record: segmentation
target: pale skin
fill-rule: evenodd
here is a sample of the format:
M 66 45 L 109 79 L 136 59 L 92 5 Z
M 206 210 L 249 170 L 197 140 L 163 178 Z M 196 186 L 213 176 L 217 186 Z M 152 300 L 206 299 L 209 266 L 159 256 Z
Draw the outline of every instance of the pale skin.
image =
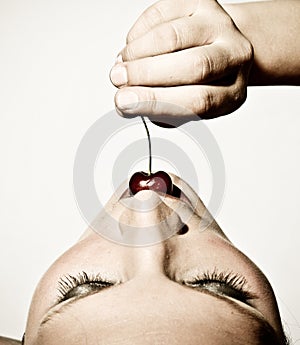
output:
M 27 322 L 25 345 L 64 344 L 81 345 L 108 344 L 138 345 L 142 344 L 235 345 L 284 344 L 284 336 L 277 305 L 272 289 L 267 279 L 254 263 L 232 244 L 211 216 L 195 192 L 179 177 L 172 175 L 173 183 L 185 194 L 179 197 L 158 194 L 152 191 L 142 191 L 133 196 L 129 195 L 126 183 L 118 190 L 97 217 L 92 227 L 88 228 L 78 242 L 58 259 L 49 269 L 39 283 L 32 301 Z M 110 286 L 93 288 L 93 282 L 82 281 L 77 288 L 64 277 L 70 275 L 75 277 L 83 272 L 90 277 L 97 277 L 110 282 Z M 141 246 L 142 234 L 146 236 L 151 226 L 164 240 Z M 221 282 L 220 273 L 238 277 L 235 288 L 230 287 L 229 279 L 226 284 Z M 111 241 L 108 236 L 113 236 L 118 231 L 121 240 L 131 238 L 131 245 Z M 194 282 L 209 274 L 214 274 L 219 276 L 203 285 Z M 61 278 L 65 281 L 63 290 L 65 294 L 64 300 L 58 289 Z M 249 294 L 244 298 L 236 291 L 240 285 Z M 179 232 L 184 223 L 187 227 L 184 233 Z
M 170 121 L 174 120 L 175 125 L 202 118 L 212 118 L 231 113 L 241 106 L 246 99 L 247 85 L 300 85 L 300 2 L 296 0 L 258 2 L 220 5 L 214 0 L 162 0 L 154 4 L 141 15 L 128 33 L 126 45 L 119 55 L 117 61 L 110 74 L 113 84 L 119 88 L 115 100 L 117 110 L 123 116 L 147 115 L 152 120 L 166 119 Z
M 300 1 L 277 1 L 219 6 L 215 1 L 192 1 L 182 1 L 168 1 L 158 2 L 163 10 L 158 14 L 156 5 L 144 13 L 129 32 L 127 45 L 121 52 L 123 62 L 119 61 L 115 67 L 126 67 L 127 81 L 120 83 L 120 71 L 111 77 L 114 84 L 120 88 L 116 96 L 116 106 L 122 115 L 146 114 L 155 120 L 161 114 L 171 116 L 166 103 L 177 104 L 186 111 L 172 114 L 182 123 L 201 118 L 215 117 L 232 112 L 245 101 L 247 85 L 277 85 L 282 84 L 299 85 L 300 67 L 299 21 Z M 149 278 L 139 271 L 137 275 L 140 279 L 133 273 L 132 278 L 137 284 L 130 289 L 130 284 L 125 285 L 129 290 L 122 291 L 139 304 L 139 287 L 152 287 L 150 283 L 157 282 L 162 288 L 167 287 L 166 294 L 178 299 L 185 295 L 193 306 L 195 294 L 193 290 L 193 297 L 171 276 L 161 276 L 161 263 L 153 258 L 162 258 L 165 253 L 162 245 L 138 249 L 125 249 L 104 239 L 92 231 L 87 231 L 85 238 L 73 247 L 64 257 L 71 258 L 66 267 L 62 265 L 60 260 L 54 264 L 40 284 L 35 295 L 27 328 L 28 332 L 27 344 L 36 344 L 35 324 L 30 320 L 38 320 L 41 311 L 37 301 L 47 295 L 49 305 L 49 291 L 42 286 L 47 282 L 51 288 L 50 296 L 54 300 L 55 283 L 59 275 L 80 270 L 96 269 L 92 262 L 96 256 L 88 259 L 85 267 L 72 259 L 76 255 L 81 256 L 84 247 L 95 243 L 107 251 L 114 251 L 121 262 L 129 253 L 132 258 L 137 254 L 139 259 L 145 255 L 149 258 L 142 263 L 148 264 L 144 268 L 153 268 L 153 281 L 149 282 Z M 279 338 L 284 338 L 276 303 L 271 289 L 265 278 L 256 267 L 235 249 L 235 261 L 238 257 L 246 262 L 239 269 L 251 281 L 256 279 L 250 278 L 257 275 L 260 282 L 253 285 L 268 299 L 265 306 L 258 303 L 257 309 Z M 165 39 L 160 41 L 155 30 L 161 27 L 168 32 L 168 27 L 172 29 L 174 22 L 182 26 L 171 46 L 165 44 Z M 124 108 L 128 101 L 124 95 L 124 91 L 134 91 L 143 104 L 139 102 L 134 111 Z M 63 332 L 65 326 L 73 331 L 72 319 L 66 314 L 66 319 L 56 331 Z M 89 303 L 82 304 L 71 307 L 79 316 L 82 311 L 89 313 Z M 209 230 L 216 231 L 230 248 L 234 248 L 215 223 Z M 13 345 L 22 343 L 16 340 L 0 337 L 0 345 Z M 145 322 L 145 326 L 161 312 L 161 305 L 158 312 L 154 309 Z M 158 298 L 164 305 L 162 297 L 153 285 L 153 299 Z M 181 334 L 174 320 L 179 337 L 190 335 L 190 328 Z M 134 329 L 137 320 L 145 315 L 136 314 L 131 324 Z M 201 296 L 201 306 L 205 304 L 211 296 Z M 86 297 L 86 300 L 94 298 L 96 303 L 102 294 Z M 156 329 L 163 339 L 168 339 L 169 335 Z M 188 244 L 187 251 L 192 251 L 194 243 L 192 239 Z M 110 259 L 104 256 L 101 265 L 106 265 Z M 241 329 L 241 337 L 249 331 L 247 327 Z M 142 330 L 135 336 L 144 339 L 144 333 Z M 187 258 L 178 256 L 179 265 Z M 165 312 L 174 312 L 165 305 Z M 220 308 L 226 311 L 229 306 L 225 305 Z M 259 321 L 250 325 L 259 327 Z M 120 308 L 125 308 L 120 298 Z M 134 262 L 129 262 L 123 261 L 125 266 Z M 249 338 L 253 345 L 257 340 Z M 185 235 L 191 237 L 192 230 Z M 208 304 L 217 303 L 211 299 Z M 199 11 L 194 10 L 199 3 Z M 117 268 L 108 266 L 115 272 Z M 151 344 L 151 331 L 148 339 Z M 110 314 L 111 319 L 118 316 Z M 193 310 L 192 315 L 199 317 Z M 145 69 L 152 72 L 145 74 Z M 139 218 L 133 216 L 134 222 Z M 222 53 L 222 59 L 217 58 Z M 176 312 L 181 313 L 180 307 Z M 153 307 L 149 304 L 144 307 Z M 206 253 L 209 258 L 211 253 Z
M 4 337 L 0 337 L 0 345 L 20 345 L 21 343 L 21 341 L 16 340 L 9 338 Z

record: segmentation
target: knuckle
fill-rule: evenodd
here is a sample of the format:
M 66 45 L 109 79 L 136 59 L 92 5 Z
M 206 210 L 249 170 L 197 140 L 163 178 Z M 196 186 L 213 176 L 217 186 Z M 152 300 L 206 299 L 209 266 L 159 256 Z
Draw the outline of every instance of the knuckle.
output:
M 123 60 L 126 61 L 130 61 L 135 59 L 135 50 L 134 45 L 129 43 L 130 44 L 127 44 L 122 53 Z
M 200 82 L 207 78 L 214 69 L 214 65 L 212 60 L 211 59 L 208 55 L 209 54 L 203 53 L 205 54 L 197 55 L 195 58 L 193 66 L 193 70 L 197 72 L 196 73 L 197 77 L 196 82 Z
M 170 26 L 169 32 L 170 38 L 169 36 L 170 42 L 170 47 L 172 51 L 178 50 L 182 48 L 183 46 L 181 36 L 177 26 L 173 23 L 171 23 Z
M 237 105 L 236 106 L 236 108 L 240 107 L 245 101 L 247 96 L 246 88 L 242 88 L 238 87 L 239 88 L 235 88 L 232 95 L 233 104 Z
M 139 111 L 140 111 L 146 115 L 149 114 L 153 114 L 157 113 L 157 109 L 158 105 L 157 98 L 155 92 L 150 88 L 146 88 L 143 90 L 142 99 L 141 105 L 143 109 L 143 111 L 140 107 Z
M 144 13 L 144 18 L 147 24 L 150 25 L 157 22 L 164 21 L 165 15 L 164 17 L 163 5 L 164 1 L 159 1 L 161 2 L 158 2 L 148 9 L 149 10 Z
M 222 20 L 220 17 L 220 22 L 224 29 L 225 28 L 231 29 L 235 28 L 235 24 L 232 18 L 227 14 L 222 16 Z
M 192 112 L 199 116 L 204 116 L 210 113 L 212 109 L 213 102 L 211 93 L 208 91 L 204 89 L 203 89 L 193 98 L 191 108 Z
M 150 113 L 156 114 L 158 111 L 158 107 L 159 105 L 155 92 L 149 91 L 149 107 Z
M 236 44 L 235 56 L 236 55 L 237 64 L 242 65 L 250 64 L 252 62 L 254 55 L 254 50 L 252 44 L 244 37 L 240 38 L 235 41 L 239 43 L 238 44 Z
M 222 15 L 219 15 L 216 21 L 215 26 L 215 36 L 219 36 L 223 37 L 227 35 L 228 33 L 232 33 L 235 29 L 235 25 L 233 21 L 229 15 L 224 15 L 222 12 Z
M 213 103 L 214 105 L 213 98 L 212 94 L 209 91 L 205 90 L 207 91 L 203 92 L 202 99 L 202 114 L 210 114 L 213 109 Z
M 127 34 L 126 39 L 126 44 L 128 44 L 132 41 L 133 41 L 135 36 L 133 32 L 131 31 Z
M 232 112 L 238 109 L 245 101 L 247 97 L 247 89 L 243 83 L 239 82 L 235 84 L 227 95 L 223 102 L 224 104 L 226 100 L 227 105 L 228 103 L 229 108 L 227 112 Z
M 180 50 L 182 46 L 182 42 L 181 37 L 179 31 L 177 27 L 174 23 L 164 23 L 166 24 L 159 26 L 156 31 L 155 29 L 154 37 L 153 39 L 156 44 L 156 46 L 164 46 L 163 50 L 165 51 L 166 50 L 170 52 L 177 51 L 175 50 Z
M 244 40 L 243 49 L 244 61 L 248 62 L 252 61 L 254 54 L 254 50 L 252 44 L 246 39 Z

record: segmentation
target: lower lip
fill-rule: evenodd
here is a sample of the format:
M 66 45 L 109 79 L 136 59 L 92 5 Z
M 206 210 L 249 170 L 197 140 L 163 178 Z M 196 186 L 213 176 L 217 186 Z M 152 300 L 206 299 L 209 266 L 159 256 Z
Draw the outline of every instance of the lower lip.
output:
M 172 198 L 174 198 L 183 202 L 187 204 L 191 207 L 193 208 L 193 206 L 191 202 L 181 189 L 179 189 L 175 184 L 174 187 L 178 190 L 176 194 L 177 194 L 176 196 L 170 195 L 163 195 Z M 124 198 L 133 197 L 133 196 L 130 192 L 128 187 L 122 194 L 119 199 L 120 200 Z M 158 194 L 160 194 L 159 192 Z

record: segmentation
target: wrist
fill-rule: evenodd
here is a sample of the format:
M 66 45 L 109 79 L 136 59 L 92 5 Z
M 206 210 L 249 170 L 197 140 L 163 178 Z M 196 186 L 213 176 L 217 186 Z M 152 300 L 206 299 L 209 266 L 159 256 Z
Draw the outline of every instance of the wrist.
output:
M 299 20 L 300 10 L 300 1 L 296 0 L 291 0 L 281 1 L 255 1 L 246 3 L 226 4 L 223 5 L 224 10 L 228 13 L 239 30 L 252 44 L 254 52 L 254 59 L 249 78 L 249 85 L 300 85 L 300 53 L 299 36 L 300 24 Z

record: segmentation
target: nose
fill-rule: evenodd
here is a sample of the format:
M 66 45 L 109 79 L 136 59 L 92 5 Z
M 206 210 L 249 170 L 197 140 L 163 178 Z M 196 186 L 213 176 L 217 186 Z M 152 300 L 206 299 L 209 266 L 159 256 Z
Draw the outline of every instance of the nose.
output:
M 149 190 L 142 190 L 133 196 L 122 200 L 124 207 L 119 219 L 119 227 L 124 239 L 134 245 L 141 245 L 147 243 L 155 243 L 160 242 L 170 237 L 182 229 L 184 225 L 179 215 L 169 206 L 162 199 L 156 192 Z

